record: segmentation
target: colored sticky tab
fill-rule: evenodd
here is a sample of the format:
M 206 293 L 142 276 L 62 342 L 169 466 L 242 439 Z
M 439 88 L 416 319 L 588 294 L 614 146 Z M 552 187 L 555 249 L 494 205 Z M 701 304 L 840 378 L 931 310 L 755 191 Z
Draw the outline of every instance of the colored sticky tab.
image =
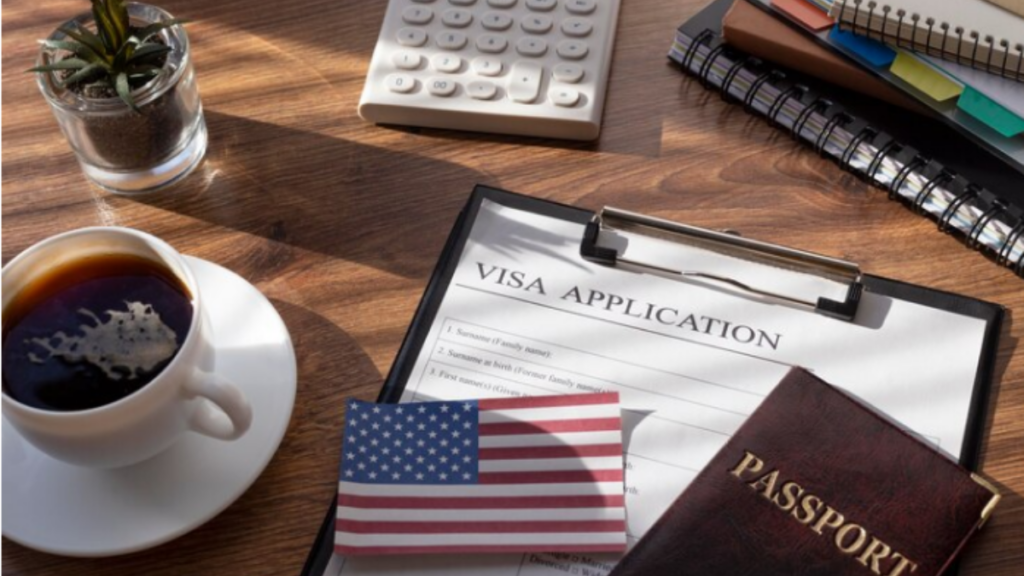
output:
M 831 41 L 845 48 L 854 52 L 875 67 L 885 67 L 891 64 L 896 57 L 896 52 L 880 42 L 842 30 L 836 25 L 828 35 Z
M 934 100 L 941 102 L 959 96 L 964 90 L 963 86 L 910 53 L 900 50 L 896 56 L 892 66 L 890 72 L 901 78 Z
M 1007 109 L 969 86 L 966 86 L 957 104 L 959 108 L 993 128 L 1001 135 L 1007 137 L 1012 137 L 1024 132 L 1024 120 Z
M 811 4 L 806 0 L 773 0 L 771 6 L 815 31 L 820 31 L 832 27 L 835 23 L 833 19 L 815 5 Z

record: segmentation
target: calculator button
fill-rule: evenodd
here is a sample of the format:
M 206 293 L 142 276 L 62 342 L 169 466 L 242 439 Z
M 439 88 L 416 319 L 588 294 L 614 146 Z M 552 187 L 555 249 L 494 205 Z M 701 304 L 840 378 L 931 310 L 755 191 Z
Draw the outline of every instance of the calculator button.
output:
M 513 18 L 506 14 L 498 12 L 488 12 L 483 15 L 481 22 L 484 28 L 490 30 L 499 30 L 499 31 L 508 29 L 513 24 Z
M 570 63 L 559 63 L 553 67 L 553 76 L 556 81 L 568 83 L 578 83 L 584 77 L 584 71 L 582 67 L 576 64 Z
M 385 82 L 386 87 L 392 92 L 399 93 L 408 93 L 414 90 L 416 82 L 411 76 L 404 74 L 392 74 L 386 77 Z
M 576 60 L 584 58 L 588 53 L 588 48 L 587 44 L 581 41 L 573 40 L 569 40 L 558 43 L 557 52 L 559 56 L 568 59 Z
M 393 64 L 398 68 L 408 70 L 410 70 L 418 68 L 421 62 L 421 56 L 414 52 L 402 50 L 393 54 L 392 59 Z
M 524 31 L 535 34 L 542 34 L 548 32 L 552 27 L 552 21 L 551 17 L 544 15 L 530 15 L 525 17 L 521 21 L 521 25 Z
M 432 62 L 433 68 L 438 71 L 446 73 L 454 73 L 459 71 L 462 67 L 462 59 L 457 56 L 446 54 L 439 54 L 433 57 Z
M 566 8 L 570 13 L 586 15 L 594 12 L 597 3 L 596 0 L 565 0 L 566 4 Z
M 516 4 L 517 0 L 487 0 L 488 5 L 497 8 L 508 8 L 512 7 Z
M 433 16 L 432 10 L 422 7 L 410 6 L 403 11 L 402 18 L 404 22 L 411 24 L 426 24 L 430 22 Z
M 476 57 L 471 64 L 473 71 L 480 75 L 487 76 L 497 76 L 502 72 L 503 66 L 500 60 L 494 58 L 484 57 Z
M 539 93 L 543 69 L 540 65 L 526 61 L 519 61 L 514 64 L 511 70 L 509 77 L 508 90 L 510 98 L 514 101 L 520 103 L 530 103 L 536 100 Z
M 578 90 L 563 87 L 552 89 L 549 93 L 549 97 L 554 104 L 564 107 L 570 107 L 576 105 L 580 96 Z
M 503 37 L 492 34 L 485 34 L 478 37 L 476 43 L 477 49 L 482 52 L 489 53 L 502 53 L 507 47 L 507 40 Z
M 521 38 L 517 43 L 517 52 L 522 55 L 527 56 L 541 56 L 545 54 L 547 50 L 547 42 L 541 39 L 533 38 Z
M 486 81 L 475 81 L 468 84 L 467 91 L 472 98 L 482 100 L 489 100 L 495 97 L 497 93 L 497 87 L 492 82 Z
M 401 45 L 413 47 L 419 47 L 426 43 L 427 39 L 427 34 L 424 30 L 415 28 L 403 28 L 398 31 L 397 40 Z
M 586 18 L 576 17 L 570 17 L 562 21 L 561 28 L 562 32 L 568 36 L 579 37 L 583 37 L 588 35 L 592 32 L 593 28 L 592 22 Z
M 443 12 L 442 19 L 443 24 L 447 26 L 460 28 L 468 26 L 472 21 L 472 15 L 469 11 L 460 9 L 450 9 Z
M 526 4 L 529 9 L 539 11 L 549 11 L 553 9 L 557 4 L 557 0 L 526 0 Z
M 463 6 L 467 6 L 475 4 L 476 0 L 448 0 L 450 4 L 454 5 Z
M 439 78 L 433 78 L 427 81 L 428 90 L 432 95 L 445 97 L 449 96 L 455 92 L 457 84 L 454 80 Z
M 440 48 L 450 50 L 458 50 L 464 47 L 468 42 L 466 35 L 459 32 L 441 32 L 435 41 Z

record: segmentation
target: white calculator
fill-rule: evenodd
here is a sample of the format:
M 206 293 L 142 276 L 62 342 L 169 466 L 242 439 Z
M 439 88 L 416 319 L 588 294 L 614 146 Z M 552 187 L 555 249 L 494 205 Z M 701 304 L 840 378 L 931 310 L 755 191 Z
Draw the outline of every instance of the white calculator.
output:
M 596 140 L 600 129 L 620 0 L 390 0 L 359 106 L 359 115 L 371 122 L 581 140 Z

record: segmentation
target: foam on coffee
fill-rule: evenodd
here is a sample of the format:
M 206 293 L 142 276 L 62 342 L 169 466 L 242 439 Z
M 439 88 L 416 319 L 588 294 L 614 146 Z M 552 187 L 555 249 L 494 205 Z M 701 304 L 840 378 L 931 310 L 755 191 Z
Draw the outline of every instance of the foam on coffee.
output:
M 131 254 L 100 254 L 61 264 L 46 271 L 20 290 L 4 307 L 2 358 L 3 391 L 12 399 L 35 408 L 58 411 L 86 410 L 110 404 L 137 392 L 158 376 L 173 359 L 187 337 L 194 313 L 191 295 L 181 280 L 161 263 Z
M 152 371 L 159 365 L 173 357 L 178 347 L 176 332 L 161 321 L 160 316 L 151 305 L 137 302 L 125 302 L 127 311 L 108 310 L 104 313 L 110 318 L 105 322 L 89 309 L 81 308 L 77 312 L 94 320 L 94 325 L 83 324 L 79 326 L 80 334 L 69 336 L 62 331 L 46 338 L 32 338 L 31 342 L 40 346 L 49 354 L 42 358 L 34 352 L 29 353 L 29 359 L 34 363 L 40 364 L 56 357 L 71 363 L 86 362 L 101 369 L 107 377 L 113 380 L 124 378 L 132 380 Z

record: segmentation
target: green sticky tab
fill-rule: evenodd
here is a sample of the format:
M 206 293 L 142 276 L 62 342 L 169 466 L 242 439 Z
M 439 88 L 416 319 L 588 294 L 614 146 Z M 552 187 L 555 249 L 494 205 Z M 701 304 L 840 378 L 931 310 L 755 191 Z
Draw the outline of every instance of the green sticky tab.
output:
M 891 67 L 890 71 L 930 97 L 934 100 L 941 102 L 957 97 L 963 92 L 964 86 L 958 83 L 907 51 L 899 50 Z
M 966 86 L 958 102 L 958 107 L 991 127 L 1004 137 L 1012 137 L 1024 132 L 1024 120 L 1007 109 L 969 86 Z

